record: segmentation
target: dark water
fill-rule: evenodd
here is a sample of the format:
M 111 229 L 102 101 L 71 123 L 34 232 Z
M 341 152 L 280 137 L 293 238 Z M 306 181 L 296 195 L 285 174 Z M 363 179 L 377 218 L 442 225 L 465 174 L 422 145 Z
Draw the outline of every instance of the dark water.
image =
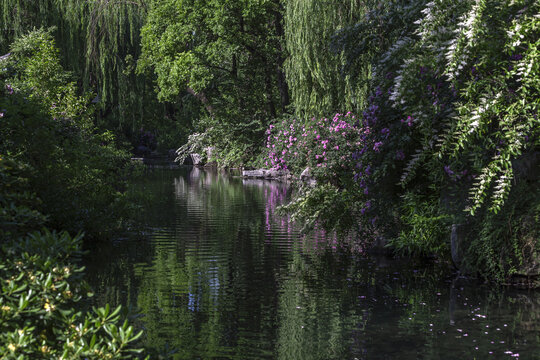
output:
M 108 247 L 92 253 L 88 266 L 88 278 L 95 290 L 97 303 L 123 304 L 143 314 L 135 322 L 146 331 L 144 343 L 148 349 L 162 352 L 174 347 L 178 359 L 540 359 L 540 293 L 499 288 L 456 278 L 442 266 L 413 264 L 380 258 L 369 258 L 353 247 L 341 245 L 340 239 L 320 232 L 310 237 L 301 237 L 290 219 L 276 215 L 276 206 L 287 200 L 288 188 L 280 183 L 240 179 L 213 171 L 185 168 L 178 170 L 155 170 L 137 185 L 150 195 L 143 216 L 150 230 L 146 236 L 120 239 Z

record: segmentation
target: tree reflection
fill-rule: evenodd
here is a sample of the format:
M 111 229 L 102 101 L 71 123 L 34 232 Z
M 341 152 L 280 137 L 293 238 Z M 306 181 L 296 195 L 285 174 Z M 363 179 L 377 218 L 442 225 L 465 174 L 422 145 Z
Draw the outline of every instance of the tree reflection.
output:
M 487 357 L 491 353 L 499 357 L 520 354 L 521 358 L 534 358 L 539 351 L 539 298 L 534 294 L 472 285 L 461 279 L 454 281 L 445 266 L 420 264 L 364 256 L 361 247 L 354 248 L 355 239 L 317 231 L 310 236 L 301 236 L 291 219 L 277 214 L 276 207 L 287 201 L 291 190 L 283 183 L 240 179 L 218 171 L 193 168 L 174 172 L 151 174 L 139 185 L 157 199 L 145 209 L 151 231 L 145 236 L 120 240 L 110 247 L 102 249 L 89 265 L 89 279 L 97 293 L 96 301 L 100 303 L 123 304 L 138 309 L 142 315 L 136 322 L 145 329 L 145 346 L 158 352 L 168 346 L 177 349 L 174 358 L 332 359 L 437 358 L 454 359 Z

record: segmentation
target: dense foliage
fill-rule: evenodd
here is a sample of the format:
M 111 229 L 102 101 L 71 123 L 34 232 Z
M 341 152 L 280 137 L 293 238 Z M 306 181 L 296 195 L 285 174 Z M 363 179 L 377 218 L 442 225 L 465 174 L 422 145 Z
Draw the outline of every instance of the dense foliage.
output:
M 538 252 L 536 241 L 539 232 L 538 159 L 539 132 L 538 109 L 538 68 L 539 8 L 536 2 L 465 1 L 455 2 L 441 1 L 429 2 L 387 1 L 373 7 L 362 20 L 333 34 L 331 48 L 344 58 L 343 74 L 370 85 L 357 129 L 369 129 L 368 140 L 337 155 L 356 162 L 355 170 L 344 174 L 368 191 L 359 191 L 342 179 L 336 183 L 333 169 L 316 178 L 321 181 L 315 189 L 301 191 L 292 209 L 305 218 L 319 219 L 328 224 L 328 204 L 335 208 L 330 214 L 350 214 L 362 209 L 363 216 L 357 216 L 364 230 L 373 225 L 372 233 L 390 239 L 392 247 L 402 253 L 446 256 L 449 252 L 450 226 L 466 229 L 459 241 L 464 260 L 461 268 L 503 281 L 511 273 L 535 273 L 538 269 Z M 292 121 L 281 126 L 286 129 L 296 123 Z M 331 226 L 340 226 L 340 221 L 332 221 Z M 288 151 L 297 152 L 296 143 Z M 315 123 L 306 120 L 304 127 Z M 268 160 L 275 159 L 271 151 Z
M 94 132 L 89 95 L 80 96 L 74 83 L 70 81 L 70 74 L 64 71 L 59 62 L 58 50 L 54 47 L 54 41 L 48 32 L 39 30 L 17 40 L 11 48 L 11 56 L 2 62 L 0 77 L 3 83 L 0 100 L 1 119 L 0 136 L 0 154 L 8 155 L 20 162 L 29 165 L 34 173 L 29 178 L 31 188 L 41 200 L 40 211 L 48 215 L 48 225 L 75 233 L 84 230 L 91 237 L 105 236 L 118 228 L 123 215 L 130 211 L 122 193 L 126 174 L 122 169 L 127 169 L 127 154 L 114 146 L 114 135 L 110 132 Z
M 133 327 L 121 321 L 120 308 L 110 311 L 109 307 L 95 308 L 90 311 L 80 311 L 81 305 L 88 296 L 90 290 L 81 279 L 83 268 L 74 262 L 81 256 L 82 234 L 72 237 L 66 232 L 50 231 L 42 227 L 48 218 L 35 209 L 40 205 L 39 199 L 32 193 L 31 180 L 34 175 L 31 168 L 9 157 L 1 156 L 0 161 L 0 255 L 3 260 L 0 264 L 0 354 L 1 359 L 71 359 L 75 358 L 110 359 L 131 358 L 140 351 L 132 348 L 130 344 L 140 337 L 142 333 L 135 333 Z
M 154 86 L 154 77 L 138 75 L 134 72 L 137 60 L 141 51 L 140 30 L 145 20 L 148 6 L 146 0 L 131 1 L 106 0 L 92 1 L 70 0 L 45 0 L 33 1 L 1 0 L 0 7 L 0 55 L 7 53 L 12 42 L 32 30 L 42 28 L 53 28 L 52 33 L 60 50 L 60 57 L 62 65 L 76 76 L 77 88 L 94 92 L 93 101 L 97 110 L 93 117 L 95 123 L 100 129 L 113 131 L 121 143 L 126 142 L 131 151 L 142 145 L 140 141 L 140 135 L 150 131 L 157 140 L 158 150 L 163 151 L 177 147 L 178 142 L 184 141 L 191 126 L 191 121 L 198 115 L 189 97 L 181 104 L 159 103 L 155 97 Z
M 330 50 L 330 40 L 335 31 L 343 27 L 354 23 L 362 17 L 365 6 L 363 1 L 354 0 L 342 1 L 314 1 L 292 0 L 285 2 L 285 42 L 288 54 L 286 65 L 286 72 L 287 80 L 291 90 L 291 97 L 296 112 L 305 116 L 322 116 L 341 111 L 347 108 L 353 110 L 362 99 L 358 99 L 357 92 L 359 87 L 348 74 L 342 73 L 341 68 L 344 63 L 343 56 L 334 54 Z
M 200 143 L 199 148 L 213 147 L 211 158 L 223 165 L 242 164 L 253 160 L 259 152 L 260 140 L 269 121 L 284 111 L 288 104 L 288 92 L 281 67 L 283 62 L 281 13 L 279 1 L 269 0 L 255 2 L 245 1 L 220 1 L 216 0 L 194 1 L 165 0 L 151 2 L 146 24 L 142 30 L 142 55 L 137 66 L 140 72 L 153 72 L 157 76 L 158 98 L 178 103 L 189 94 L 197 99 L 203 112 L 194 127 L 202 135 L 197 137 Z
M 1 60 L 0 120 L 0 276 L 2 280 L 0 296 L 0 357 L 7 359 L 95 358 L 104 359 L 132 358 L 137 351 L 129 345 L 140 337 L 128 323 L 121 321 L 120 307 L 111 312 L 109 307 L 82 311 L 90 291 L 81 278 L 83 269 L 77 262 L 82 253 L 82 231 L 86 232 L 91 238 L 104 237 L 118 229 L 123 215 L 127 215 L 130 206 L 121 192 L 124 186 L 123 171 L 126 167 L 126 154 L 114 147 L 114 136 L 110 133 L 94 133 L 89 97 L 79 95 L 69 73 L 65 72 L 60 64 L 58 51 L 50 34 L 42 29 L 15 40 L 10 50 L 10 56 Z M 65 229 L 78 236 L 71 237 Z

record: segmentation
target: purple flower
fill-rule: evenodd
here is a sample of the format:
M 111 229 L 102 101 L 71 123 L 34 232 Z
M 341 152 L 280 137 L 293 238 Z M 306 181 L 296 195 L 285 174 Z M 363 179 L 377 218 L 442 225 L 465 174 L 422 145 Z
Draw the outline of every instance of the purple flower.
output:
M 518 61 L 522 59 L 523 59 L 523 55 L 521 54 L 515 54 L 511 56 L 510 55 L 510 60 L 513 61 Z
M 371 165 L 368 165 L 365 170 L 366 175 L 369 176 L 371 175 Z
M 384 135 L 388 135 L 390 133 L 390 129 L 388 128 L 383 128 L 381 131 L 382 134 Z
M 13 94 L 14 91 L 11 85 L 7 84 L 5 85 L 7 86 L 5 86 L 9 94 Z
M 373 150 L 377 152 L 381 151 L 380 150 L 380 146 L 384 145 L 383 144 L 382 142 L 376 142 L 373 147 Z
M 379 106 L 375 104 L 372 104 L 369 109 L 372 114 L 374 114 L 379 108 Z
M 444 169 L 446 173 L 450 176 L 453 176 L 454 174 L 455 173 L 451 170 L 450 166 L 446 165 L 445 167 L 444 165 Z
M 403 151 L 402 150 L 398 150 L 396 154 L 396 159 L 399 160 L 403 160 L 405 157 L 405 155 Z

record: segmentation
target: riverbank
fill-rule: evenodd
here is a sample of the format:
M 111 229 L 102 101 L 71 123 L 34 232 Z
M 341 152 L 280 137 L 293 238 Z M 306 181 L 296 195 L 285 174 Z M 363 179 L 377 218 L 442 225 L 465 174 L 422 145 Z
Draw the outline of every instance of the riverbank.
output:
M 467 258 L 468 241 L 467 239 L 472 230 L 471 226 L 462 226 L 455 224 L 448 224 L 443 231 L 443 246 L 448 248 L 447 256 L 442 256 L 436 252 L 420 254 L 420 257 L 433 258 L 439 258 L 443 261 L 447 261 L 459 274 L 470 277 L 482 276 L 476 271 Z M 297 188 L 301 188 L 307 184 L 309 189 L 317 186 L 317 180 L 312 174 L 311 168 L 307 167 L 302 171 L 300 175 L 294 176 L 292 172 L 287 169 L 267 169 L 263 168 L 255 169 L 242 169 L 242 177 L 246 179 L 259 179 L 286 182 L 291 184 Z M 540 259 L 535 260 L 532 256 L 529 262 L 522 265 L 512 271 L 506 278 L 495 281 L 502 285 L 519 287 L 524 288 L 540 288 Z M 406 256 L 418 257 L 418 254 L 404 254 L 395 248 L 395 242 L 388 240 L 388 236 L 382 235 L 380 231 L 375 230 L 376 235 L 371 235 L 375 239 L 369 247 L 370 251 L 393 256 Z M 495 279 L 488 279 L 492 281 Z

